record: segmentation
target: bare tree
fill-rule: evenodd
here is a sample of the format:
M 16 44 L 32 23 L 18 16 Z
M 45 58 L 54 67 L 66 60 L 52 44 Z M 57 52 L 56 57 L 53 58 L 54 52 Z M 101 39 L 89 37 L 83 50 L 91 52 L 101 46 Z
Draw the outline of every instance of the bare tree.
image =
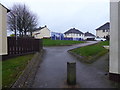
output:
M 19 33 L 19 36 L 26 36 L 28 31 L 29 32 L 30 32 L 32 36 L 32 31 L 35 27 L 36 29 L 37 23 L 37 16 L 30 11 L 26 5 L 16 4 L 17 5 L 13 5 L 13 8 L 12 6 L 11 11 L 8 15 L 8 28 L 9 30 L 14 32 L 16 36 L 16 33 Z

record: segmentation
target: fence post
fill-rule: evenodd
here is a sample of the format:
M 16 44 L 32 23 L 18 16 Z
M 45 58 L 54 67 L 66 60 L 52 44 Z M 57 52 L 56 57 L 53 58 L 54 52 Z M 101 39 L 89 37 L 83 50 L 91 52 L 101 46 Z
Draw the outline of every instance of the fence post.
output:
M 75 85 L 76 83 L 76 62 L 67 62 L 67 83 L 70 85 Z
M 40 39 L 39 44 L 39 51 L 40 53 L 43 48 L 43 43 L 42 39 Z

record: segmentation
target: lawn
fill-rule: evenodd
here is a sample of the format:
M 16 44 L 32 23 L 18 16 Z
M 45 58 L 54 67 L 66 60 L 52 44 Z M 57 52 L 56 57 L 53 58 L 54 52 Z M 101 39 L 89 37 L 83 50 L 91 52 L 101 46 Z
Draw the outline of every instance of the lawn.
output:
M 84 57 L 85 59 L 90 60 L 96 58 L 105 54 L 109 51 L 103 47 L 105 45 L 109 45 L 109 41 L 103 41 L 101 42 L 100 42 L 96 44 L 92 45 L 79 48 L 78 48 L 71 50 L 72 52 L 79 55 Z
M 55 40 L 47 39 L 43 39 L 43 45 L 46 46 L 58 46 L 71 45 L 80 43 L 84 43 L 86 41 L 78 41 L 66 40 Z
M 17 80 L 19 76 L 25 68 L 29 61 L 32 59 L 33 55 L 34 54 L 30 54 L 30 55 L 21 56 L 14 58 L 3 61 L 2 62 L 2 86 L 3 88 L 7 88 L 11 87 L 12 84 Z

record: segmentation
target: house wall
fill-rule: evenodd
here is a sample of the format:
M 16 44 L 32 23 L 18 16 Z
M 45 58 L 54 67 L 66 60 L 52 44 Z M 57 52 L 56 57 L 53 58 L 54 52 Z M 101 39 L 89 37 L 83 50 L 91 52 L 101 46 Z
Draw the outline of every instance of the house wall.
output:
M 84 40 L 87 40 L 89 37 L 89 39 L 92 38 L 96 38 L 93 36 L 84 36 Z
M 119 3 L 117 2 L 111 2 L 110 5 L 110 24 L 111 22 L 110 29 L 110 55 L 109 70 L 110 73 L 120 74 L 120 65 L 119 67 L 120 63 L 120 35 L 119 37 L 120 33 L 120 25 L 119 27 L 120 21 L 120 17 L 119 19 L 120 13 L 120 1 Z
M 105 35 L 105 38 L 108 34 L 109 36 L 109 32 L 106 32 L 106 29 L 104 33 L 103 30 L 96 30 L 96 36 L 104 38 Z
M 4 55 L 7 54 L 7 32 L 6 23 L 7 19 L 6 21 L 7 15 L 7 9 L 5 8 L 0 4 L 0 55 Z
M 50 38 L 50 30 L 49 29 L 45 27 L 45 28 L 42 29 L 34 32 L 33 33 L 32 35 L 36 38 L 40 38 L 38 39 L 45 38 Z M 36 33 L 40 33 L 38 34 L 36 36 Z
M 83 40 L 84 35 L 83 34 L 79 35 L 81 34 L 69 33 L 71 34 L 65 34 L 65 37 L 68 38 L 82 38 Z

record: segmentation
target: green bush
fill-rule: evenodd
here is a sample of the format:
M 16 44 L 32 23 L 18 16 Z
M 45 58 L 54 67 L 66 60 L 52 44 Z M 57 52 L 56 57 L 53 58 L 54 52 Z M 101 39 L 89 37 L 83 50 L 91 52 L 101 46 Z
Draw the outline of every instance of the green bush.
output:
M 9 36 L 14 37 L 15 37 L 15 34 L 12 34 Z

